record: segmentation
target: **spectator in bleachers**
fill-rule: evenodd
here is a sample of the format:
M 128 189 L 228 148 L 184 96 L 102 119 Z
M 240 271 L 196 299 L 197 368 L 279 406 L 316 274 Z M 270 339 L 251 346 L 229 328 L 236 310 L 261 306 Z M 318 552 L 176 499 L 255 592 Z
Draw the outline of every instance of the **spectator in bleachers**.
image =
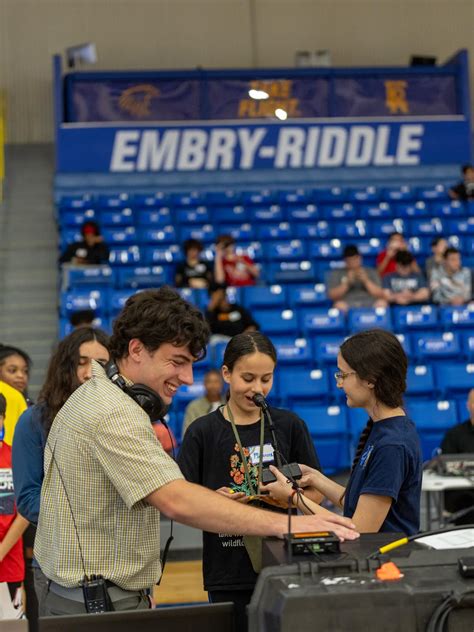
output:
M 16 607 L 21 608 L 22 601 L 22 585 L 25 575 L 25 567 L 23 553 L 22 536 L 28 526 L 28 521 L 18 513 L 15 504 L 12 471 L 12 464 L 11 447 L 0 438 L 0 477 L 2 492 L 2 498 L 0 516 L 0 582 L 7 582 L 12 601 Z M 0 429 L 2 433 L 6 414 L 7 404 L 5 397 L 0 393 Z
M 82 240 L 69 245 L 59 259 L 59 263 L 70 263 L 76 265 L 96 265 L 108 263 L 109 257 L 109 250 L 103 239 L 98 224 L 92 221 L 87 221 L 82 225 L 81 230 Z
M 362 258 L 356 245 L 348 245 L 344 248 L 343 255 L 345 268 L 331 271 L 328 278 L 328 296 L 333 302 L 335 307 L 344 311 L 354 307 L 387 307 L 387 302 L 376 270 L 362 266 Z
M 21 393 L 25 398 L 27 404 L 31 404 L 27 394 L 29 378 L 32 362 L 28 354 L 21 349 L 10 345 L 0 345 L 0 379 L 7 384 Z
M 470 164 L 465 164 L 461 170 L 463 180 L 448 190 L 448 193 L 451 199 L 465 201 L 474 200 L 474 166 Z
M 401 250 L 395 254 L 396 271 L 385 276 L 383 280 L 383 286 L 385 290 L 387 300 L 391 303 L 399 305 L 408 305 L 416 303 L 428 302 L 430 297 L 430 292 L 425 279 L 421 273 L 413 271 L 414 256 L 409 251 Z
M 425 263 L 425 269 L 426 277 L 430 282 L 431 275 L 434 269 L 438 269 L 443 267 L 444 258 L 443 257 L 445 252 L 448 247 L 448 243 L 446 239 L 442 237 L 434 237 L 431 243 L 432 256 L 427 259 Z
M 462 305 L 472 300 L 471 271 L 468 267 L 462 267 L 461 255 L 459 250 L 450 246 L 446 250 L 443 256 L 443 266 L 438 269 L 433 270 L 430 282 L 430 287 L 432 294 L 433 302 L 441 304 L 454 305 Z
M 385 249 L 379 253 L 376 259 L 376 268 L 378 273 L 382 278 L 386 275 L 395 272 L 396 270 L 395 256 L 398 251 L 403 250 L 408 250 L 408 245 L 403 235 L 398 232 L 394 232 L 389 236 Z M 412 268 L 419 270 L 415 261 Z
M 182 433 L 183 438 L 185 433 L 193 421 L 198 418 L 214 411 L 227 401 L 223 393 L 223 380 L 220 371 L 216 369 L 212 369 L 205 374 L 204 379 L 204 396 L 196 399 L 190 402 L 185 409 Z
M 209 289 L 210 300 L 205 315 L 210 327 L 211 333 L 214 336 L 232 337 L 238 334 L 257 330 L 259 327 L 257 323 L 246 309 L 237 303 L 230 303 L 227 296 L 225 284 L 213 283 Z
M 467 402 L 467 409 L 469 413 L 469 417 L 466 421 L 451 428 L 447 431 L 441 445 L 442 454 L 464 454 L 469 453 L 474 455 L 474 389 L 471 389 L 468 395 Z M 474 523 L 474 489 L 466 489 L 464 490 L 455 490 L 445 492 L 445 505 L 447 510 L 453 513 L 471 508 L 473 509 L 457 519 L 453 520 L 454 524 L 470 524 Z
M 71 326 L 75 329 L 82 327 L 93 327 L 95 316 L 95 311 L 91 309 L 87 309 L 85 310 L 79 310 L 71 313 L 69 319 Z
M 183 249 L 185 257 L 184 261 L 177 264 L 175 274 L 175 286 L 179 288 L 186 287 L 199 289 L 208 288 L 213 279 L 213 271 L 211 263 L 201 260 L 200 255 L 203 249 L 203 244 L 199 240 L 190 238 L 183 243 Z
M 216 243 L 216 249 L 214 267 L 214 278 L 217 283 L 224 283 L 229 286 L 241 286 L 254 285 L 259 276 L 259 271 L 258 267 L 248 255 L 237 255 L 235 248 L 235 240 L 231 235 L 223 234 L 218 237 Z

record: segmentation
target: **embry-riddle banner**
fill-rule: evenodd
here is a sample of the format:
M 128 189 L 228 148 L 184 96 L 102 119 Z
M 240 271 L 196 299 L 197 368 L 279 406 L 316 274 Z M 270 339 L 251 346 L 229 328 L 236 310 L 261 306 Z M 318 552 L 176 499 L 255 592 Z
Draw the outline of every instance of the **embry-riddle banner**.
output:
M 324 168 L 339 167 L 379 167 L 445 164 L 449 155 L 449 162 L 461 163 L 467 160 L 466 153 L 470 131 L 467 121 L 455 119 L 451 121 L 343 123 L 304 123 L 292 124 L 251 122 L 231 124 L 181 124 L 177 125 L 109 127 L 105 126 L 63 125 L 59 133 L 58 172 L 82 172 L 136 173 L 153 172 L 209 172 L 227 170 Z

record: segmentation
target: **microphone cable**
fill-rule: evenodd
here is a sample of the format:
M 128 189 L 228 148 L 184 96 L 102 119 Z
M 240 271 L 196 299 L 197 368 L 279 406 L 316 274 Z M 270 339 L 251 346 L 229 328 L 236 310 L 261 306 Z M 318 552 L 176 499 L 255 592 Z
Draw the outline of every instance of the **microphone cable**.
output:
M 163 577 L 164 571 L 167 561 L 169 551 L 174 538 L 173 532 L 174 528 L 174 521 L 170 518 L 170 533 L 165 544 L 161 560 L 161 575 L 159 580 L 155 585 L 160 585 Z M 168 424 L 163 417 L 158 420 L 165 428 L 168 434 L 171 444 L 171 457 L 176 463 L 175 441 Z

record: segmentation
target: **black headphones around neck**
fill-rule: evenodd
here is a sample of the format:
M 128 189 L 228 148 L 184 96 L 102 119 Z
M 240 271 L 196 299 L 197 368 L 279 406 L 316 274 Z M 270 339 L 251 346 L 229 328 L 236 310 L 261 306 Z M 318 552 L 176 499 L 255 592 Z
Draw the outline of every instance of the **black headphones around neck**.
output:
M 150 417 L 150 421 L 154 422 L 162 419 L 168 411 L 168 407 L 157 393 L 148 386 L 139 383 L 128 386 L 122 375 L 121 375 L 117 366 L 113 361 L 110 361 L 103 365 L 108 378 L 135 401 Z

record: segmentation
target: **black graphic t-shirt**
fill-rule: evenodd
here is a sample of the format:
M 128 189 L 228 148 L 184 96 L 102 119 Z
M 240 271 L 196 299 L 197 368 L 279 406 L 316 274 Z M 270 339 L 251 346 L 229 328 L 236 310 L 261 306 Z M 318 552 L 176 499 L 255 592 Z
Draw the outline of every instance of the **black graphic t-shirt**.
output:
M 187 480 L 207 487 L 214 490 L 224 486 L 249 494 L 239 449 L 231 424 L 219 409 L 194 421 L 186 433 L 178 458 L 178 463 Z M 205 590 L 248 590 L 253 588 L 257 579 L 239 531 L 239 525 L 235 524 L 235 534 L 216 534 L 203 532 L 203 569 Z M 303 463 L 320 470 L 320 465 L 308 430 L 304 421 L 289 411 L 271 407 L 270 411 L 274 424 L 279 449 L 283 456 L 282 461 Z M 236 425 L 248 461 L 251 473 L 252 485 L 256 487 L 260 446 L 260 419 L 251 425 Z M 270 430 L 265 426 L 263 465 L 267 466 L 274 463 Z

